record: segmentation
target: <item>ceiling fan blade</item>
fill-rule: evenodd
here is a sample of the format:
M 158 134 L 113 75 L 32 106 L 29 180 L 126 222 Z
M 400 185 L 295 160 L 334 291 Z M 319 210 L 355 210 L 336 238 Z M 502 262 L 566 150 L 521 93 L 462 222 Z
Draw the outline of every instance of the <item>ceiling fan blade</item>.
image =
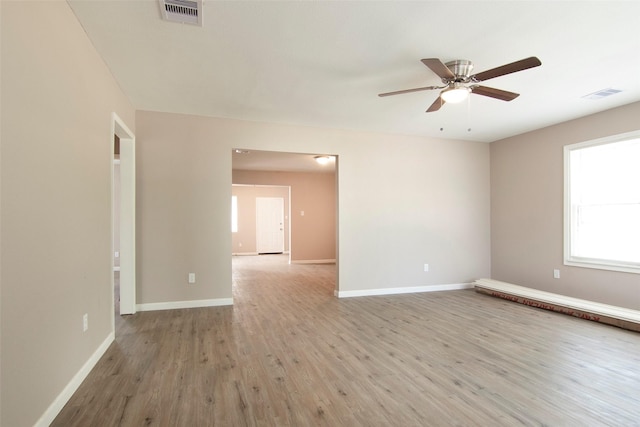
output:
M 451 71 L 440 59 L 436 58 L 427 58 L 420 61 L 429 68 L 442 79 L 454 79 L 455 75 Z
M 426 111 L 427 112 L 434 112 L 439 110 L 445 103 L 444 98 L 443 100 L 441 96 L 438 96 L 438 97 L 431 105 Z
M 386 93 L 382 93 L 377 96 L 382 97 L 401 94 L 419 91 L 439 89 L 443 87 L 433 86 L 429 86 L 425 87 L 417 88 L 390 92 Z
M 510 101 L 518 97 L 520 94 L 499 89 L 483 86 L 471 86 L 472 93 L 489 97 L 505 101 Z
M 525 59 L 491 69 L 471 76 L 471 81 L 485 81 L 496 77 L 520 71 L 539 66 L 541 65 L 541 61 L 536 57 L 530 57 Z

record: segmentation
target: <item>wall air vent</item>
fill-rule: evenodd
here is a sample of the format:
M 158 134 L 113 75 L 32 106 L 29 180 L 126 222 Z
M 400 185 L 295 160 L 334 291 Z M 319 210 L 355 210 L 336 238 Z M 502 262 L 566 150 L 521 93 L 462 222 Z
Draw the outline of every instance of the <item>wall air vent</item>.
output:
M 163 19 L 172 22 L 182 23 L 202 26 L 202 10 L 203 0 L 158 0 L 160 5 L 161 13 Z

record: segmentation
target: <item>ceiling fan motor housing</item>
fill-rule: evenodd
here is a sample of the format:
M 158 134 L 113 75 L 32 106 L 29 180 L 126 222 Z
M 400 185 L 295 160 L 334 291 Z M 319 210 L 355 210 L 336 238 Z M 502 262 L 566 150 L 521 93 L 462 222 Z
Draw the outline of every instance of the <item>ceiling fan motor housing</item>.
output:
M 456 60 L 445 63 L 445 65 L 455 76 L 454 80 L 442 79 L 443 83 L 447 84 L 451 82 L 467 82 L 473 68 L 473 63 L 468 60 Z

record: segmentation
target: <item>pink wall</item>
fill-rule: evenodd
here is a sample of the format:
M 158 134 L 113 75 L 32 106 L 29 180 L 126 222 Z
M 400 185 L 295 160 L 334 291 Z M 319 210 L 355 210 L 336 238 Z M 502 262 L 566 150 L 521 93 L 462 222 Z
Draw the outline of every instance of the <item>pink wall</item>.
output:
M 337 214 L 336 197 L 336 181 L 335 174 L 321 173 L 279 172 L 256 171 L 233 170 L 232 184 L 278 185 L 291 186 L 291 245 L 290 249 L 292 261 L 330 260 L 336 260 L 336 218 Z
M 289 252 L 289 186 L 266 186 L 243 185 L 232 187 L 232 195 L 238 196 L 238 231 L 232 234 L 232 254 L 256 254 L 256 197 L 275 197 L 284 199 L 284 213 L 285 217 L 284 226 L 284 248 L 285 252 Z

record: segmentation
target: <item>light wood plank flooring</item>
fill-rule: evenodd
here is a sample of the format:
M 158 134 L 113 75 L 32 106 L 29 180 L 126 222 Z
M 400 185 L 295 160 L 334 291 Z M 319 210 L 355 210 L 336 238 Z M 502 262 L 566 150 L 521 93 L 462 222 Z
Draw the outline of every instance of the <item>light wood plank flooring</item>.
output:
M 118 322 L 117 339 L 52 424 L 56 426 L 390 426 L 501 426 L 524 425 L 574 426 L 640 426 L 640 334 L 478 294 L 471 290 L 342 299 L 334 298 L 335 265 L 288 265 L 283 256 L 234 257 L 234 306 L 137 313 Z

